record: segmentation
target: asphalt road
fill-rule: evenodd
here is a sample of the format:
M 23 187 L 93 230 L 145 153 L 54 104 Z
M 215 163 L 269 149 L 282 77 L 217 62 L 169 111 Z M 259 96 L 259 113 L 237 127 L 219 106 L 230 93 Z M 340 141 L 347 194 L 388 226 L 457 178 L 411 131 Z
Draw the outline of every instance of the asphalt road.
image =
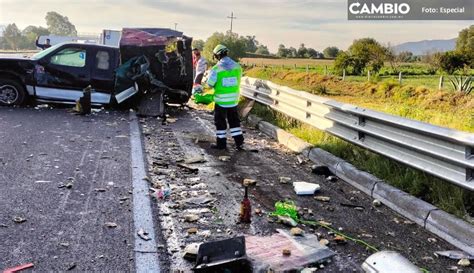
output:
M 169 125 L 154 118 L 139 119 L 144 138 L 144 145 L 148 176 L 140 179 L 149 182 L 152 188 L 171 188 L 171 197 L 160 199 L 157 194 L 151 194 L 153 219 L 155 230 L 156 244 L 162 271 L 181 270 L 188 272 L 194 264 L 183 259 L 183 249 L 187 244 L 246 235 L 268 236 L 285 227 L 265 216 L 274 209 L 275 201 L 290 199 L 295 201 L 305 219 L 330 221 L 333 228 L 355 238 L 360 239 L 381 250 L 396 250 L 420 267 L 436 272 L 445 272 L 458 262 L 433 256 L 434 251 L 455 249 L 451 245 L 393 212 L 385 206 L 373 207 L 370 198 L 341 180 L 330 182 L 310 172 L 310 165 L 259 132 L 249 128 L 245 128 L 248 147 L 259 152 L 238 152 L 234 149 L 221 152 L 212 151 L 208 146 L 213 140 L 212 116 L 206 111 L 173 109 Z M 136 226 L 133 221 L 143 220 L 133 213 L 137 177 L 132 177 L 133 164 L 130 143 L 130 120 L 128 112 L 101 112 L 85 117 L 74 115 L 62 109 L 0 108 L 0 270 L 32 262 L 35 267 L 29 271 L 135 272 L 135 255 L 155 253 L 137 247 Z M 333 234 L 324 228 L 301 225 L 305 232 L 315 234 L 321 239 L 328 239 L 330 247 L 337 255 L 318 272 L 360 272 L 360 265 L 372 252 L 365 247 L 351 241 L 344 244 L 335 243 Z M 254 215 L 251 225 L 237 223 L 240 202 L 243 195 L 241 182 L 245 178 L 257 179 L 257 184 L 249 189 L 252 206 L 261 210 L 261 216 Z M 330 202 L 320 202 L 310 196 L 302 197 L 295 194 L 290 184 L 281 184 L 279 178 L 284 176 L 293 180 L 321 183 L 320 195 L 330 197 Z M 203 158 L 203 162 L 190 164 L 199 170 L 194 171 L 179 165 L 192 158 Z M 197 222 L 185 222 L 185 215 L 190 213 L 200 216 Z M 340 204 L 356 204 L 358 209 Z M 196 228 L 197 233 L 189 233 L 189 228 Z
M 0 270 L 27 263 L 33 263 L 36 272 L 73 270 L 80 271 L 134 271 L 133 252 L 133 219 L 131 210 L 132 194 L 132 187 L 130 175 L 130 147 L 128 113 L 107 113 L 103 112 L 86 117 L 76 116 L 63 109 L 40 109 L 0 108 Z

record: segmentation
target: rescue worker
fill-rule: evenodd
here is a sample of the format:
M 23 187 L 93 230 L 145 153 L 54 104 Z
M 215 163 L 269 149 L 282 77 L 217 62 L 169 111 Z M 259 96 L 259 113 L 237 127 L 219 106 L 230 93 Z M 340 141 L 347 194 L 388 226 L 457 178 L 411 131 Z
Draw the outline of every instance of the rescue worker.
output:
M 226 46 L 219 44 L 214 48 L 213 53 L 218 62 L 211 70 L 207 83 L 209 86 L 214 88 L 214 99 L 215 105 L 214 114 L 214 118 L 216 129 L 216 144 L 211 145 L 211 148 L 220 149 L 227 149 L 227 128 L 229 127 L 230 134 L 234 139 L 237 150 L 243 150 L 244 139 L 237 110 L 237 106 L 239 101 L 240 85 L 242 70 L 240 65 L 227 56 L 229 51 Z
M 51 47 L 50 40 L 49 38 L 46 39 L 46 43 L 44 44 L 40 44 L 39 41 L 39 36 L 37 36 L 35 43 L 35 45 L 43 50 L 48 48 Z
M 196 85 L 201 85 L 202 80 L 205 72 L 206 72 L 207 68 L 207 62 L 205 58 L 201 56 L 201 51 L 197 48 L 193 48 L 193 61 L 194 77 L 193 84 Z

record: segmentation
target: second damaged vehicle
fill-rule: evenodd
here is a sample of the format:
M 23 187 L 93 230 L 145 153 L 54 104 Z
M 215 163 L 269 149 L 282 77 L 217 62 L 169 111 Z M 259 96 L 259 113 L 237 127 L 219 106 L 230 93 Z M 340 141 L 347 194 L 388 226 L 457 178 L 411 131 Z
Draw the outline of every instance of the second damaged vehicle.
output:
M 192 83 L 192 59 L 191 46 L 192 38 L 184 36 L 182 32 L 165 29 L 154 28 L 150 29 L 123 29 L 119 47 L 91 44 L 65 43 L 56 45 L 38 53 L 30 58 L 0 58 L 0 105 L 22 105 L 30 98 L 42 102 L 66 103 L 73 104 L 83 95 L 83 89 L 90 85 L 92 89 L 91 98 L 92 105 L 115 105 L 129 102 L 138 103 L 145 108 L 155 108 L 162 112 L 166 102 L 178 104 L 185 104 L 191 95 Z

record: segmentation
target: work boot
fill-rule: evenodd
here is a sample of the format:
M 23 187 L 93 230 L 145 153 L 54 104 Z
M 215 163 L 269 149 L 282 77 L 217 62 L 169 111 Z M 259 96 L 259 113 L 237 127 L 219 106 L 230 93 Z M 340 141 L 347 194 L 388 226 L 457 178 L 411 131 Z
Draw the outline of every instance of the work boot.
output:
M 216 138 L 216 144 L 211 144 L 211 148 L 214 149 L 222 150 L 226 149 L 227 145 L 226 144 L 226 138 Z
M 216 144 L 211 144 L 210 147 L 212 149 L 220 150 L 224 150 L 227 149 L 226 146 L 224 146 Z

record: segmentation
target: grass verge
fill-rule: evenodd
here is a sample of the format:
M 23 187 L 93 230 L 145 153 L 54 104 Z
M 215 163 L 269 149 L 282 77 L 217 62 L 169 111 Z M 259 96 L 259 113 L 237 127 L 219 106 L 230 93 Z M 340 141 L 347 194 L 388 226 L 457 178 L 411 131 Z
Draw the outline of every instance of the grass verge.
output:
M 422 172 L 399 163 L 383 156 L 376 154 L 333 136 L 290 118 L 266 106 L 260 104 L 256 104 L 252 112 L 265 120 L 282 128 L 302 139 L 339 157 L 349 162 L 358 168 L 366 171 L 394 186 L 426 201 L 448 212 L 456 215 L 461 218 L 470 219 L 474 214 L 474 193 L 470 192 Z
M 371 109 L 454 129 L 470 132 L 474 132 L 474 96 L 458 92 L 433 90 L 425 86 L 406 84 L 401 85 L 392 80 L 365 82 L 355 82 L 343 81 L 336 77 L 330 76 L 323 76 L 319 74 L 293 71 L 276 70 L 269 68 L 253 68 L 245 72 L 246 76 L 270 80 L 275 83 L 287 86 L 325 97 Z

